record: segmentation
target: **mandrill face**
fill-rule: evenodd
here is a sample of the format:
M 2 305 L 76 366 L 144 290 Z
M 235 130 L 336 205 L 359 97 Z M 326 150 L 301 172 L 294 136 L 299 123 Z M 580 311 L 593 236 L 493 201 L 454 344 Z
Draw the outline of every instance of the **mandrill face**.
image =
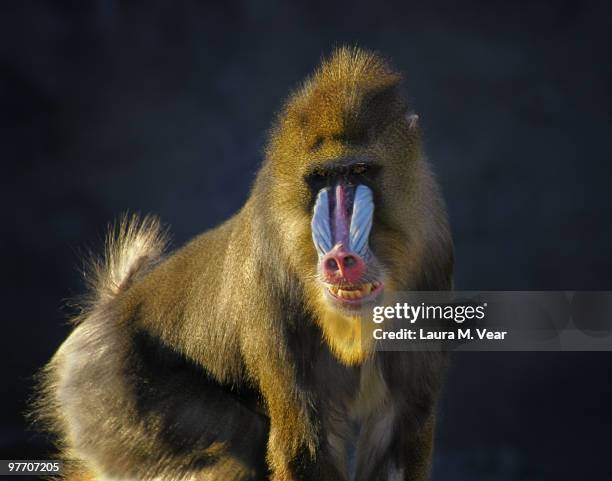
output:
M 380 170 L 380 166 L 371 161 L 350 159 L 345 161 L 334 162 L 315 168 L 306 178 L 315 196 L 311 225 L 312 237 L 318 256 L 317 272 L 327 300 L 334 306 L 346 311 L 357 311 L 365 302 L 374 301 L 382 294 L 384 287 L 381 266 L 375 254 L 370 247 L 370 234 L 373 226 L 375 205 L 372 187 Z

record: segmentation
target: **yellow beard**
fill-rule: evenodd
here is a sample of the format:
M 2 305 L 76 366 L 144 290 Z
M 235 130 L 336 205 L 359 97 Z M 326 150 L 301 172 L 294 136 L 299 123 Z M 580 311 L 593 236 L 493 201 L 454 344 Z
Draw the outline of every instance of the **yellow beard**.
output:
M 322 294 L 319 300 L 317 312 L 318 312 L 317 321 L 323 331 L 323 335 L 332 352 L 343 364 L 351 366 L 360 364 L 367 360 L 372 351 L 373 343 L 372 331 L 369 327 L 371 323 L 362 322 L 361 314 L 357 313 L 354 315 L 346 314 L 329 305 L 329 304 Z

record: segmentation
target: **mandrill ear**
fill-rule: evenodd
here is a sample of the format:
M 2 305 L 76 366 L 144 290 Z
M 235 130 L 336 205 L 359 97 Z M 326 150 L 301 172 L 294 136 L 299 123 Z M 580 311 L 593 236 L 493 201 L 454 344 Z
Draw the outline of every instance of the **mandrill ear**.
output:
M 409 129 L 412 130 L 416 129 L 418 125 L 419 116 L 415 113 L 414 112 L 410 112 L 406 114 L 406 120 L 408 124 Z

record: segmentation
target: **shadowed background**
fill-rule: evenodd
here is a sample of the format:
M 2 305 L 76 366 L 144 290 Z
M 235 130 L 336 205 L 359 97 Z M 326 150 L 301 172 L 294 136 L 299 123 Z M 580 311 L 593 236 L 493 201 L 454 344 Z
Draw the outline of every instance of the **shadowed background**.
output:
M 48 447 L 44 438 L 26 430 L 22 414 L 34 371 L 45 363 L 68 333 L 66 299 L 82 293 L 80 254 L 89 248 L 99 253 L 106 225 L 126 210 L 157 213 L 171 227 L 175 246 L 233 214 L 244 202 L 261 159 L 267 129 L 283 99 L 334 45 L 348 43 L 379 50 L 405 74 L 407 92 L 421 118 L 427 150 L 446 196 L 456 247 L 456 288 L 461 289 L 612 289 L 612 205 L 609 187 L 612 173 L 609 106 L 612 65 L 610 61 L 612 4 L 604 2 L 469 2 L 310 1 L 302 4 L 272 0 L 233 2 L 146 2 L 147 7 L 107 0 L 86 2 L 9 1 L 0 3 L 0 129 L 2 246 L 2 382 L 0 402 L 0 458 L 43 458 Z M 605 480 L 611 475 L 610 436 L 612 429 L 612 354 L 605 353 L 457 353 L 440 408 L 433 481 Z

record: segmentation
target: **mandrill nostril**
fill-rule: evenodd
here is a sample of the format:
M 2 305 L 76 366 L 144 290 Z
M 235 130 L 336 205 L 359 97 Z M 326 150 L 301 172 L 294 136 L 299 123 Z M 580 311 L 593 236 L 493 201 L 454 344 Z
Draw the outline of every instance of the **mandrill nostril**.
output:
M 346 268 L 350 268 L 357 264 L 357 261 L 355 257 L 351 255 L 344 257 L 343 261 L 344 265 Z
M 322 272 L 328 282 L 336 283 L 338 282 L 355 283 L 360 283 L 366 268 L 365 261 L 357 254 L 349 250 L 344 249 L 342 245 L 338 245 L 325 255 L 321 262 Z
M 337 270 L 338 268 L 338 264 L 335 259 L 331 258 L 332 259 L 328 259 L 328 260 L 326 263 L 327 268 L 328 268 L 332 270 Z

